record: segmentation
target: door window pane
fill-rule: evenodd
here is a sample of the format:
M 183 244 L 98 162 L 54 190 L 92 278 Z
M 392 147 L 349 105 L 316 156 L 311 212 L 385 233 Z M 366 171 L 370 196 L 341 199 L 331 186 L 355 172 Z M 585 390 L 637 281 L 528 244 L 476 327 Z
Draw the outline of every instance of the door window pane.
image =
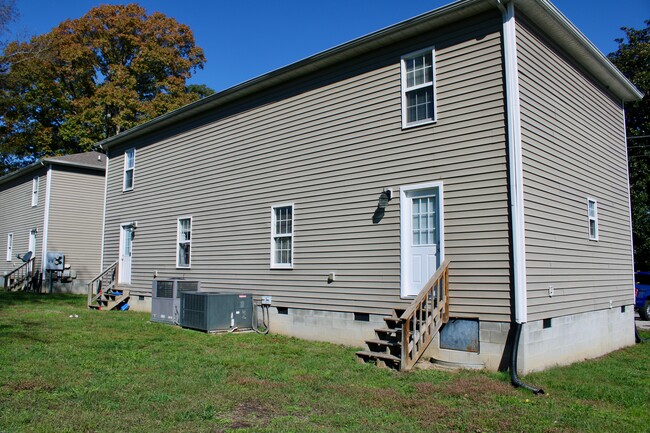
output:
M 413 245 L 432 245 L 436 243 L 436 196 L 417 197 L 412 198 L 412 212 L 413 224 L 412 231 Z

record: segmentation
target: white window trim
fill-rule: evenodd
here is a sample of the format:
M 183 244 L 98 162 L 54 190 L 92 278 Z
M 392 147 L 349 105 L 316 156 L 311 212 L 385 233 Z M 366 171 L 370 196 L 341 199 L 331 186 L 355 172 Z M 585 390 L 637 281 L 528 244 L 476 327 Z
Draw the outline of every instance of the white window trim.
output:
M 193 216 L 182 216 L 177 219 L 177 229 L 176 252 L 176 269 L 191 269 L 192 254 L 193 232 Z M 190 223 L 190 241 L 183 241 L 183 243 L 189 244 L 190 250 L 189 261 L 188 265 L 184 266 L 179 266 L 179 255 L 180 251 L 179 246 L 181 242 L 180 235 L 180 228 L 181 230 L 180 221 L 182 220 L 186 220 L 189 219 Z
M 33 177 L 32 190 L 32 197 L 31 206 L 35 208 L 38 204 L 39 185 L 40 181 L 40 177 L 39 176 L 35 176 Z
M 12 261 L 13 259 L 13 233 L 8 233 L 7 236 L 7 244 L 6 257 L 6 261 Z
M 135 178 L 136 156 L 136 149 L 134 148 L 125 149 L 124 156 L 123 182 L 123 192 L 130 191 L 134 189 Z M 128 169 L 127 165 L 127 154 L 129 151 L 133 151 L 133 167 Z M 131 185 L 128 189 L 126 186 L 126 174 L 128 170 L 132 170 Z
M 402 56 L 400 61 L 401 83 L 401 99 L 402 121 L 402 128 L 405 129 L 428 124 L 432 124 L 437 122 L 437 103 L 436 80 L 436 70 L 435 47 L 431 46 L 424 49 L 418 50 Z M 407 100 L 406 96 L 408 91 L 416 90 L 422 88 L 428 87 L 432 86 L 433 108 L 433 118 L 414 122 L 407 122 Z M 432 57 L 432 82 L 408 88 L 406 82 L 406 60 L 408 59 L 431 51 Z
M 587 200 L 588 233 L 589 240 L 599 241 L 599 234 L 598 211 L 598 203 L 595 199 L 588 197 Z M 589 208 L 591 203 L 595 204 L 594 205 L 594 216 L 592 217 L 589 212 Z M 595 233 L 592 237 L 591 228 L 591 223 L 592 219 L 595 223 Z
M 295 227 L 295 207 L 294 203 L 282 203 L 280 204 L 275 204 L 271 206 L 271 227 L 270 250 L 270 265 L 271 269 L 293 269 L 294 263 L 294 249 L 295 243 L 294 239 Z M 291 237 L 291 263 L 275 263 L 275 239 L 277 236 L 275 232 L 276 222 L 275 209 L 283 207 L 291 207 L 292 215 L 292 229 L 290 234 L 282 234 L 281 237 Z

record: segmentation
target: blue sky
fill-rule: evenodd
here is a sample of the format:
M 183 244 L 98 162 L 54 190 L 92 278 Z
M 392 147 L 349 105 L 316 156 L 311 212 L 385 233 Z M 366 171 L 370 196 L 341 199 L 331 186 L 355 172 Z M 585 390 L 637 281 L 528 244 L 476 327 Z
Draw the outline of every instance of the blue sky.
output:
M 206 84 L 216 90 L 222 90 L 319 52 L 449 3 L 452 0 L 330 0 L 325 2 L 288 0 L 279 1 L 261 0 L 238 1 L 208 0 L 181 1 L 159 0 L 140 0 L 139 4 L 146 8 L 149 13 L 159 11 L 189 26 L 194 32 L 196 44 L 204 49 L 207 61 L 204 69 L 197 72 L 190 82 Z M 617 49 L 614 39 L 624 36 L 619 27 L 644 28 L 644 20 L 650 19 L 650 0 L 554 0 L 555 4 L 605 55 Z M 117 4 L 125 2 L 106 0 L 62 0 L 45 2 L 41 0 L 17 0 L 20 17 L 12 26 L 13 36 L 22 38 L 47 32 L 67 18 L 78 18 L 98 4 Z

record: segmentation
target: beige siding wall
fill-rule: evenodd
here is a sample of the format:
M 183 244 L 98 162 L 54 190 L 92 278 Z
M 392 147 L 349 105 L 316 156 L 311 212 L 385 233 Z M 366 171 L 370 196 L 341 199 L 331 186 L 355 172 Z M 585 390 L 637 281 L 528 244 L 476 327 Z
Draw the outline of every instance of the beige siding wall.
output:
M 61 251 L 65 253 L 67 264 L 71 265 L 71 270 L 77 273 L 77 279 L 80 283 L 93 277 L 98 274 L 100 269 L 103 214 L 104 188 L 105 179 L 103 171 L 91 170 L 54 166 L 52 175 L 48 251 Z
M 633 284 L 624 117 L 621 102 L 613 99 L 577 69 L 563 56 L 543 42 L 537 32 L 520 19 L 517 29 L 520 77 L 525 203 L 527 282 L 529 321 L 608 308 L 633 304 Z M 588 233 L 587 197 L 598 201 L 599 241 L 590 241 Z M 549 297 L 548 286 L 554 286 L 555 296 Z
M 23 254 L 28 251 L 29 243 L 29 234 L 32 229 L 37 229 L 36 240 L 36 268 L 40 269 L 43 235 L 43 226 L 47 177 L 47 169 L 43 167 L 8 182 L 0 186 L 0 273 L 3 274 L 11 271 L 22 264 L 22 261 L 16 258 L 16 254 Z M 35 176 L 39 176 L 39 189 L 37 206 L 32 207 L 32 181 Z M 7 261 L 7 233 L 13 233 L 13 257 L 11 261 Z
M 132 286 L 136 293 L 149 294 L 154 271 L 159 277 L 182 276 L 201 279 L 207 289 L 226 289 L 273 296 L 274 306 L 380 313 L 407 302 L 400 299 L 400 249 L 399 186 L 442 180 L 444 187 L 446 257 L 452 260 L 452 315 L 506 321 L 510 319 L 506 165 L 500 27 L 500 17 L 495 14 L 467 24 L 461 28 L 447 28 L 384 50 L 359 56 L 354 62 L 339 65 L 216 111 L 201 118 L 110 150 L 104 265 L 118 258 L 120 222 L 139 221 L 133 244 Z M 432 45 L 436 46 L 438 114 L 438 124 L 401 130 L 399 56 Z M 293 270 L 270 270 L 270 235 L 271 205 L 283 203 L 295 203 L 295 257 Z M 175 269 L 177 217 L 193 217 L 192 270 Z M 121 192 L 125 148 L 137 147 L 134 191 Z M 395 194 L 380 224 L 371 223 L 379 195 L 384 187 L 392 187 Z M 328 272 L 336 272 L 336 282 L 327 284 Z

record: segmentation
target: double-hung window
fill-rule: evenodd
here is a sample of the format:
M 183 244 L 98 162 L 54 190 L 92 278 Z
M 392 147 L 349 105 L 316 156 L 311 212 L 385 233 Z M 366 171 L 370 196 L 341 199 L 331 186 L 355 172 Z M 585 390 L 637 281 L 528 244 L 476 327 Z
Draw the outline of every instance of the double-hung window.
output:
M 436 121 L 435 84 L 435 59 L 433 47 L 425 49 L 402 57 L 401 62 L 402 100 L 402 125 L 404 128 L 434 122 Z
M 272 206 L 272 228 L 271 251 L 271 267 L 276 268 L 293 268 L 293 204 L 287 205 Z
M 191 254 L 192 232 L 192 217 L 186 217 L 184 218 L 179 218 L 177 224 L 177 268 L 191 268 Z
M 37 206 L 38 202 L 39 186 L 39 178 L 40 177 L 36 176 L 33 178 L 32 189 L 32 195 L 31 206 L 33 207 Z
M 6 261 L 11 261 L 13 258 L 13 233 L 8 233 L 7 238 L 7 240 Z
M 135 159 L 135 148 L 130 148 L 125 151 L 124 164 L 123 187 L 123 191 L 128 191 L 133 189 L 134 181 Z
M 598 241 L 598 218 L 597 205 L 597 201 L 590 198 L 588 198 L 588 209 L 589 239 Z

